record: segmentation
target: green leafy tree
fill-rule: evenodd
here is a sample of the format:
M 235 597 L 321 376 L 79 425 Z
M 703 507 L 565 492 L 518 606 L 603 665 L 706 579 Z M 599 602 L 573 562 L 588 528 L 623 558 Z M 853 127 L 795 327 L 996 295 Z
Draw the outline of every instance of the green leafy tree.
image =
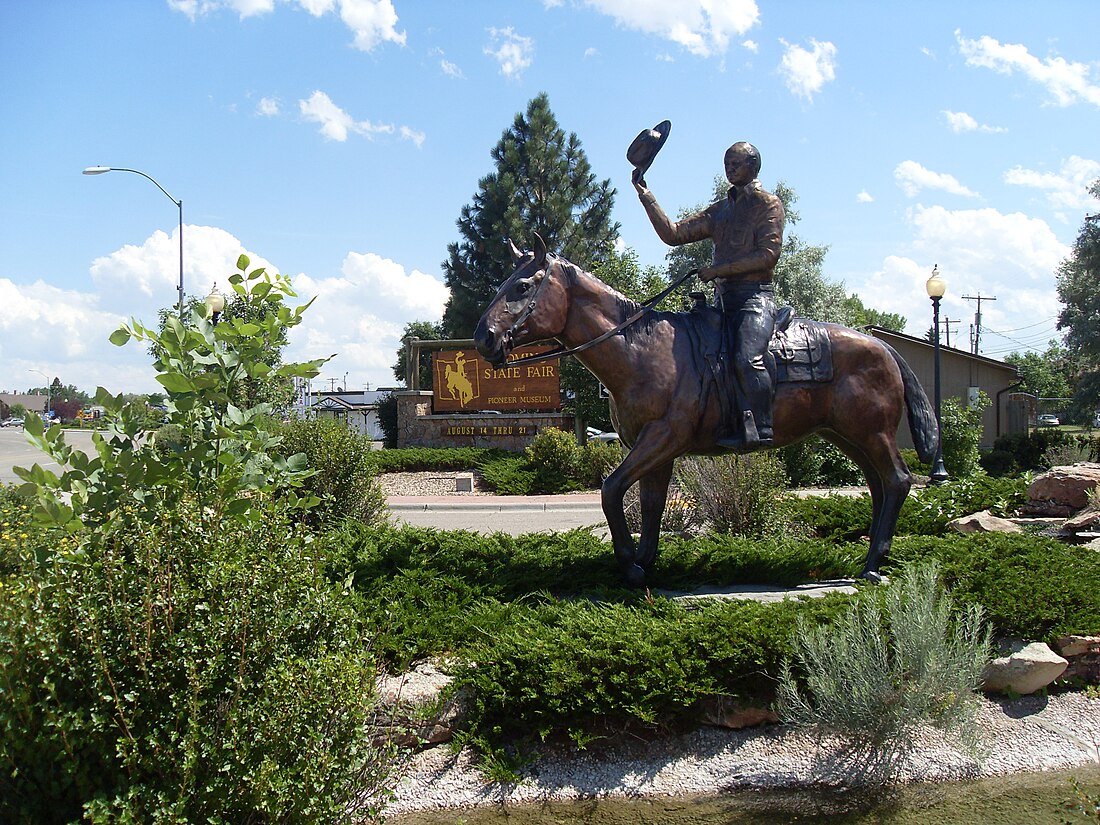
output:
M 446 336 L 441 322 L 434 322 L 418 320 L 406 323 L 401 336 L 401 345 L 397 352 L 397 357 L 392 369 L 395 378 L 403 385 L 407 382 L 406 368 L 409 355 L 408 338 L 413 337 L 423 340 L 444 340 Z M 433 385 L 431 359 L 431 352 L 421 350 L 419 360 L 419 384 L 421 389 L 431 389 Z
M 800 316 L 855 326 L 883 322 L 879 325 L 899 330 L 905 327 L 905 318 L 866 308 L 857 296 L 845 294 L 843 283 L 830 281 L 823 275 L 823 263 L 829 247 L 809 244 L 790 229 L 801 219 L 795 207 L 798 197 L 794 189 L 782 181 L 776 183 L 775 193 L 783 203 L 786 213 L 783 251 L 773 274 L 778 300 L 793 306 Z M 691 269 L 709 265 L 713 257 L 713 244 L 709 239 L 672 248 L 666 255 L 669 283 L 673 282 Z M 688 293 L 692 291 L 710 292 L 711 286 L 691 277 L 677 292 L 679 304 L 686 308 L 689 304 Z M 716 177 L 714 183 L 714 200 L 726 197 L 730 185 L 723 177 Z M 703 207 L 699 205 L 680 211 L 680 219 L 700 211 Z
M 1024 353 L 1014 352 L 1005 357 L 1005 362 L 1017 367 L 1022 384 L 1017 391 L 1034 395 L 1041 398 L 1067 398 L 1073 396 L 1072 381 L 1072 362 L 1066 349 L 1055 340 L 1051 340 L 1043 354 L 1032 351 Z
M 510 239 L 525 249 L 533 232 L 541 234 L 549 249 L 588 269 L 607 255 L 618 234 L 618 224 L 609 220 L 615 195 L 609 180 L 597 181 L 576 133 L 565 134 L 551 111 L 548 96 L 544 92 L 531 100 L 525 113 L 519 113 L 490 153 L 496 170 L 481 179 L 472 203 L 463 207 L 457 223 L 462 240 L 448 246 L 448 259 L 442 264 L 450 294 L 442 324 L 449 337 L 469 338 L 488 302 L 514 267 L 506 241 Z
M 1078 234 L 1071 256 L 1060 265 L 1057 277 L 1058 297 L 1064 305 L 1058 320 L 1058 328 L 1066 331 L 1065 340 L 1069 355 L 1079 360 L 1080 366 L 1074 395 L 1073 412 L 1080 416 L 1086 416 L 1100 405 L 1100 221 L 1086 220 Z M 1089 193 L 1100 199 L 1100 178 L 1090 185 Z

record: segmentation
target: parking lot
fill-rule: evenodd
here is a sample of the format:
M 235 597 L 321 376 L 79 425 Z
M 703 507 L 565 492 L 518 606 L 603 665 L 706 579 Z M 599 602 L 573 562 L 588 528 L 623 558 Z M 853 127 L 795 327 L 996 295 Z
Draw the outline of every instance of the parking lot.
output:
M 30 467 L 34 462 L 57 473 L 60 467 L 34 446 L 28 443 L 22 428 L 16 427 L 0 428 L 0 482 L 11 484 L 21 482 L 12 470 L 14 466 Z M 86 453 L 91 451 L 91 430 L 70 430 L 66 432 L 66 441 L 69 445 Z

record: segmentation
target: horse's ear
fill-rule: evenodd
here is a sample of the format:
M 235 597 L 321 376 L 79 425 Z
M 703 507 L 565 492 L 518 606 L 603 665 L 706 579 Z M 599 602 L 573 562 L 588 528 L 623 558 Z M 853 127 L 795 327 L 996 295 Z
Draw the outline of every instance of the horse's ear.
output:
M 534 241 L 534 248 L 535 264 L 539 269 L 544 266 L 547 254 L 547 250 L 545 242 L 539 234 L 537 232 L 533 233 Z
M 523 256 L 522 251 L 518 249 L 510 238 L 508 238 L 507 243 L 512 260 L 513 265 L 518 265 Z

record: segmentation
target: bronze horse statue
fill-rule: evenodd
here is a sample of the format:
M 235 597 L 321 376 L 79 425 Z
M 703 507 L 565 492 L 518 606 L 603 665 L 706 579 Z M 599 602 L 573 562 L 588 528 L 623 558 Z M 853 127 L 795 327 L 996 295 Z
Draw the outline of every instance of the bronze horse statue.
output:
M 522 253 L 510 243 L 517 268 L 504 282 L 477 325 L 474 337 L 478 351 L 491 363 L 501 367 L 515 346 L 553 338 L 571 351 L 610 390 L 612 422 L 629 452 L 602 484 L 602 504 L 618 563 L 629 586 L 641 587 L 656 558 L 662 517 L 676 457 L 686 454 L 716 454 L 729 451 L 715 443 L 722 418 L 722 399 L 702 352 L 708 340 L 718 340 L 715 309 L 700 306 L 691 312 L 648 311 L 579 267 L 549 252 L 536 234 L 534 252 Z M 901 507 L 913 480 L 894 438 L 904 410 L 921 461 L 932 462 L 940 437 L 933 410 L 915 374 L 893 348 L 878 339 L 838 325 L 801 320 L 799 326 L 816 333 L 822 349 L 831 350 L 831 369 L 823 378 L 806 371 L 780 375 L 774 403 L 774 447 L 782 447 L 816 433 L 837 446 L 863 470 L 870 490 L 873 508 L 869 550 L 861 576 L 880 581 L 879 566 L 888 554 Z M 636 548 L 623 512 L 624 494 L 638 482 L 642 516 L 641 534 Z M 773 338 L 773 352 L 785 345 Z

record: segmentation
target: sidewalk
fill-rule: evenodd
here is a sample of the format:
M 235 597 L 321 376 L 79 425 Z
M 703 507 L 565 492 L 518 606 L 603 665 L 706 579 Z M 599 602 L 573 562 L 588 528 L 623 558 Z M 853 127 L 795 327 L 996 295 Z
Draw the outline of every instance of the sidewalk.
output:
M 525 496 L 508 496 L 460 494 L 437 496 L 392 496 L 387 498 L 387 506 L 394 511 L 431 511 L 448 510 L 504 512 L 509 511 L 588 510 L 601 512 L 600 493 L 582 493 L 576 494 Z

